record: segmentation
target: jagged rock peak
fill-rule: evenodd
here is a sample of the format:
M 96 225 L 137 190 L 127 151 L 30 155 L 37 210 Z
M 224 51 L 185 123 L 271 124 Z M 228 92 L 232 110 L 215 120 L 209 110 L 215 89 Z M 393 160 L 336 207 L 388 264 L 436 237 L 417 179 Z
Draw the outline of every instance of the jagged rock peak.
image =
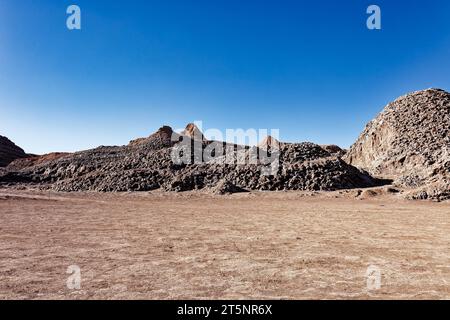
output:
M 193 123 L 189 123 L 186 127 L 181 133 L 181 135 L 187 136 L 195 140 L 200 140 L 207 141 L 202 132 L 197 126 L 197 125 Z
M 176 134 L 170 126 L 164 125 L 155 132 L 146 138 L 140 138 L 130 141 L 130 146 L 134 146 L 145 145 L 153 146 L 157 148 L 162 147 L 167 147 L 172 145 L 172 142 L 176 140 Z
M 279 148 L 283 145 L 282 144 L 280 141 L 269 135 L 270 136 L 265 137 L 258 145 L 259 148 L 265 149 L 269 148 L 274 149 L 281 149 Z

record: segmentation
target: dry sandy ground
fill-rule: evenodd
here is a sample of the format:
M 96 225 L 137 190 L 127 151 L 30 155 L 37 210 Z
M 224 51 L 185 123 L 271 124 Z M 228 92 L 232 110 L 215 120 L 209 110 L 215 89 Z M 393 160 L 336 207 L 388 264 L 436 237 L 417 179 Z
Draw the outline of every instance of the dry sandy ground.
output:
M 303 193 L 256 193 L 222 196 L 193 193 L 179 194 L 67 194 L 1 189 L 0 197 L 0 299 L 273 299 L 369 299 L 373 298 L 426 299 L 450 299 L 450 203 L 410 202 L 389 195 L 373 198 L 355 198 L 355 191 L 307 195 Z M 71 264 L 81 267 L 81 290 L 69 290 L 66 285 L 67 269 Z M 368 291 L 366 272 L 371 264 L 381 270 L 381 289 Z

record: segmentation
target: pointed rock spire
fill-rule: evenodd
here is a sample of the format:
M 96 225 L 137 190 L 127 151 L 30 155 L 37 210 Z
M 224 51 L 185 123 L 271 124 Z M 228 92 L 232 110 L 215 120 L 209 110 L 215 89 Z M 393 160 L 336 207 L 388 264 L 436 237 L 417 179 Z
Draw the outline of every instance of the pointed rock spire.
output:
M 186 127 L 181 133 L 181 135 L 187 136 L 194 140 L 198 140 L 207 141 L 200 129 L 193 123 L 188 123 Z
M 258 145 L 259 148 L 264 149 L 269 149 L 267 148 L 274 149 L 280 149 L 281 144 L 278 140 L 273 137 L 269 135 L 261 141 Z

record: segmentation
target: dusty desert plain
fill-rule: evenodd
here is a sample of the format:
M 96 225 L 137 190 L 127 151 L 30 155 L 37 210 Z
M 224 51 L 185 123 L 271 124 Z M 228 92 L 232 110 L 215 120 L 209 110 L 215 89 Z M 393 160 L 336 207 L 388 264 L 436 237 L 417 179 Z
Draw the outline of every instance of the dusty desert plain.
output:
M 330 192 L 252 192 L 221 196 L 198 192 L 174 193 L 156 192 L 133 193 L 62 193 L 4 188 L 0 192 L 0 299 L 393 299 L 450 299 L 450 202 L 407 201 L 378 187 L 372 192 L 354 190 Z M 71 290 L 67 286 L 67 268 L 72 265 L 80 266 L 82 288 Z M 379 289 L 367 286 L 367 270 L 370 266 L 378 268 L 381 273 L 381 285 Z

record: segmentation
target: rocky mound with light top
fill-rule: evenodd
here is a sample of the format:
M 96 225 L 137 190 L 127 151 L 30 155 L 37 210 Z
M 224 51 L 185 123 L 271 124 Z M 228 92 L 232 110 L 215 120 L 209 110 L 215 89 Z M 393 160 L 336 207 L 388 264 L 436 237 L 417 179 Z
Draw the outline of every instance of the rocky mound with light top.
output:
M 403 96 L 386 106 L 384 110 L 373 120 L 368 124 L 356 142 L 350 149 L 344 158 L 348 163 L 365 170 L 378 177 L 393 179 L 395 184 L 406 189 L 407 197 L 414 199 L 430 199 L 443 200 L 450 199 L 450 93 L 437 89 L 428 89 Z

